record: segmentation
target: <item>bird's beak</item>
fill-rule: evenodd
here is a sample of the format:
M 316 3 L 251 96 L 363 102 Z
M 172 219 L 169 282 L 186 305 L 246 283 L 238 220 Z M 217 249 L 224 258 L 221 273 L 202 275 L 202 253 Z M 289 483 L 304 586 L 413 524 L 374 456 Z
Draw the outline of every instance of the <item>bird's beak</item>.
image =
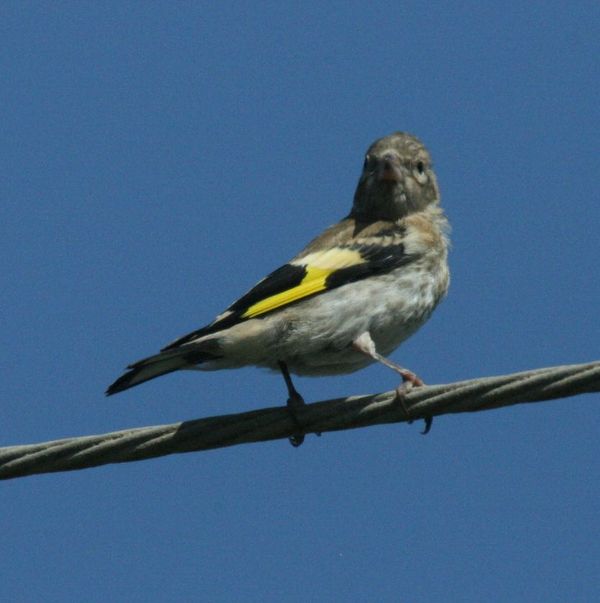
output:
M 393 153 L 387 153 L 382 155 L 378 162 L 376 170 L 376 176 L 378 181 L 383 181 L 395 183 L 400 182 L 403 178 L 399 157 Z

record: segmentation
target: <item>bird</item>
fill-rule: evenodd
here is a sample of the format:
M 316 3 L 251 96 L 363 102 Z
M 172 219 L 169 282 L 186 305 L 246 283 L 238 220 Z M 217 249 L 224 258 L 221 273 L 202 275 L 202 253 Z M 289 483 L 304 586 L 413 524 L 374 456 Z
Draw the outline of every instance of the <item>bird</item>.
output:
M 404 132 L 395 132 L 373 142 L 367 149 L 349 215 L 325 230 L 289 261 L 269 274 L 207 325 L 175 340 L 158 353 L 131 364 L 126 372 L 107 388 L 106 395 L 112 395 L 174 371 L 190 369 L 209 370 L 230 369 L 253 365 L 282 373 L 288 392 L 287 406 L 292 410 L 305 403 L 292 381 L 291 375 L 321 376 L 351 373 L 377 362 L 394 370 L 403 379 L 398 391 L 399 398 L 413 386 L 423 385 L 423 381 L 413 372 L 388 359 L 389 354 L 423 325 L 446 294 L 449 286 L 448 250 L 450 226 L 441 206 L 439 188 L 429 152 L 417 136 Z M 300 429 L 289 441 L 295 446 L 300 445 L 304 437 Z M 428 418 L 424 432 L 429 430 L 432 421 Z

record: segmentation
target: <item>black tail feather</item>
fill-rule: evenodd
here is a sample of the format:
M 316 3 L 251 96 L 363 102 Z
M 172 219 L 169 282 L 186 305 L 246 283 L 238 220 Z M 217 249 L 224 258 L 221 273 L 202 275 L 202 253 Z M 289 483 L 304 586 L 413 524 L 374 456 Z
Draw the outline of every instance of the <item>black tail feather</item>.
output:
M 138 370 L 132 370 L 127 372 L 120 377 L 108 387 L 105 393 L 108 396 L 121 392 L 157 377 L 179 370 L 178 368 L 174 368 L 145 378 L 138 378 L 140 371 Z
M 179 370 L 192 367 L 208 360 L 215 359 L 215 355 L 201 351 L 190 346 L 190 349 L 180 349 L 158 354 L 139 361 L 128 366 L 129 370 L 108 387 L 106 391 L 106 395 L 110 396 L 160 376 Z

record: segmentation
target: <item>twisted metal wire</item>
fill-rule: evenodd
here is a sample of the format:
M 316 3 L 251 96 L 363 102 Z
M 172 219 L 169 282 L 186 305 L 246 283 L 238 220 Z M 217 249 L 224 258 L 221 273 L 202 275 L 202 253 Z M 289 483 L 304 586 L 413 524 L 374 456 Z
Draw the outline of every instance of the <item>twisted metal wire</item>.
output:
M 528 402 L 537 402 L 581 394 L 600 391 L 600 361 L 584 364 L 552 367 L 493 377 L 487 377 L 447 384 L 414 388 L 399 404 L 396 391 L 317 402 L 298 409 L 295 421 L 285 407 L 268 408 L 239 414 L 212 417 L 173 424 L 130 429 L 98 435 L 70 438 L 34 444 L 0 448 L 0 480 L 43 473 L 81 469 L 112 463 L 136 461 L 170 454 L 205 450 L 247 443 L 286 438 L 298 433 L 298 422 L 306 433 L 319 433 L 363 427 L 378 424 L 400 422 L 453 413 L 481 411 Z

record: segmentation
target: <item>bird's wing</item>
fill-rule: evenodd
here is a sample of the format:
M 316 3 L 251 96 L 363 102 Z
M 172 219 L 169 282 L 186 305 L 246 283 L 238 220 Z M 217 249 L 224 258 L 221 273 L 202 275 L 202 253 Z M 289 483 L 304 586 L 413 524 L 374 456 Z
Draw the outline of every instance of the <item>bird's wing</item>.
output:
M 371 236 L 362 240 L 356 239 L 347 244 L 339 244 L 326 249 L 312 251 L 298 257 L 271 273 L 232 305 L 212 323 L 203 328 L 178 339 L 162 350 L 170 350 L 185 344 L 189 344 L 206 335 L 220 331 L 248 319 L 263 317 L 274 311 L 346 284 L 377 275 L 384 274 L 411 262 L 415 257 L 407 254 L 402 243 L 396 240 L 384 245 L 373 242 L 375 238 Z

